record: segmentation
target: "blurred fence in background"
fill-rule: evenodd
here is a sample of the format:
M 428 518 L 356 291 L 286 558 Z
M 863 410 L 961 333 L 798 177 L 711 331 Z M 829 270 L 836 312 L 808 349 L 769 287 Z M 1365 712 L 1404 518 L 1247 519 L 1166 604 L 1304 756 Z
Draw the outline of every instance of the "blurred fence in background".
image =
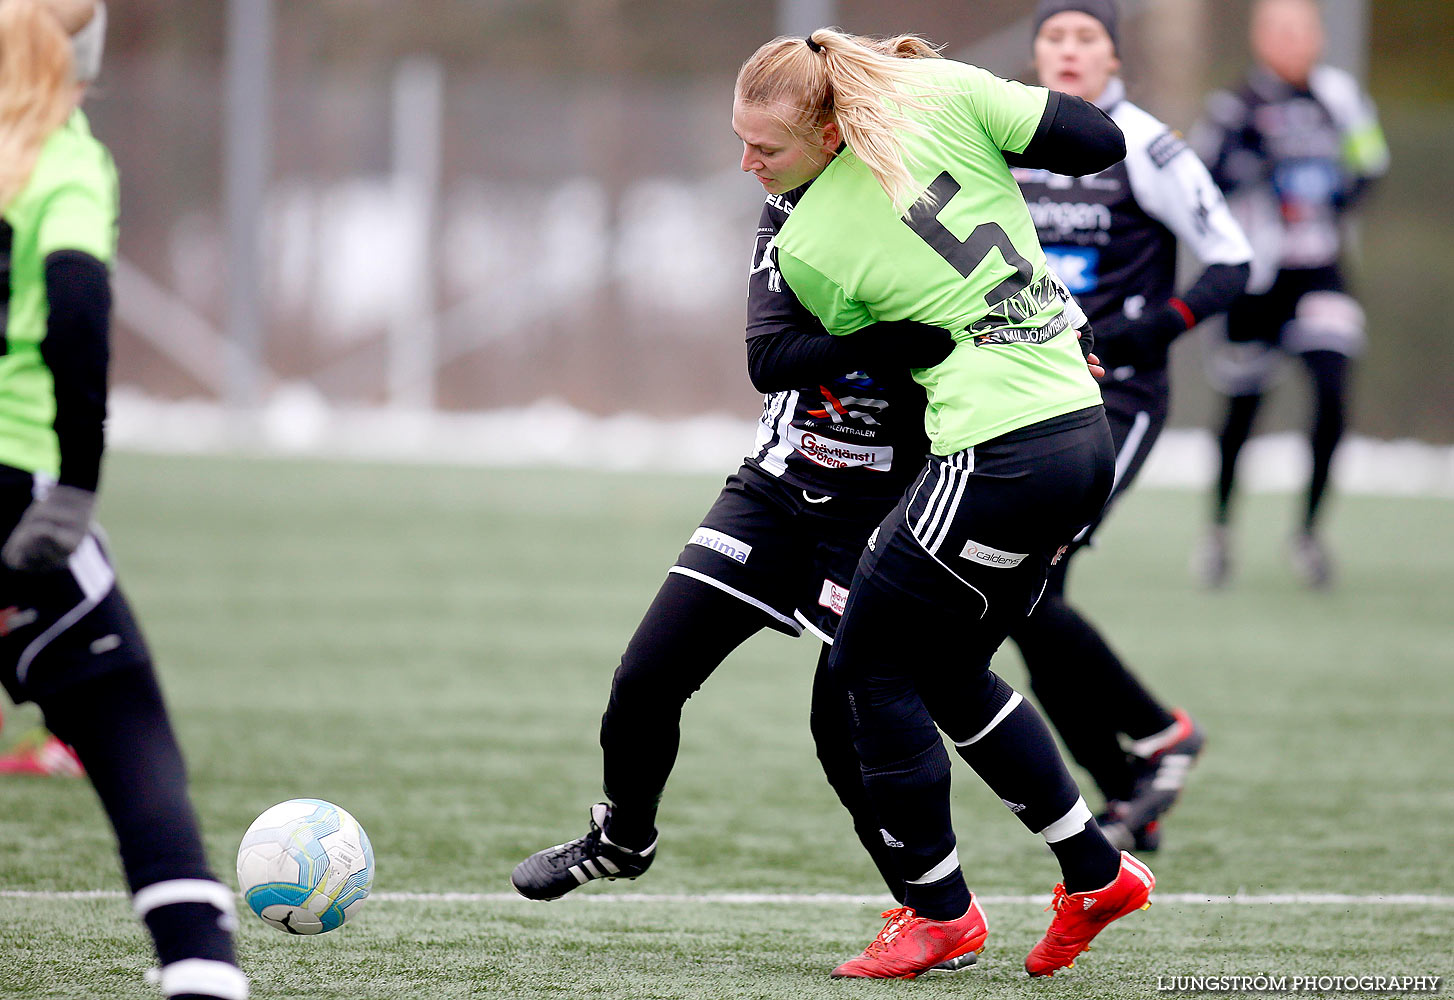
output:
M 360 0 L 274 0 L 268 134 L 256 136 L 267 176 L 260 207 L 258 402 L 285 388 L 328 405 L 490 410 L 553 399 L 590 413 L 642 412 L 668 418 L 754 413 L 741 343 L 746 266 L 761 190 L 736 169 L 740 148 L 729 126 L 731 85 L 738 63 L 782 24 L 783 7 L 770 2 L 563 0 L 554 3 Z M 229 233 L 225 206 L 226 6 L 175 0 L 115 4 L 109 61 L 89 107 L 96 133 L 113 148 L 122 174 L 123 217 L 114 382 L 153 399 L 224 399 L 240 352 L 229 350 Z M 1354 429 L 1373 436 L 1454 443 L 1454 348 L 1444 312 L 1454 277 L 1447 206 L 1454 183 L 1454 83 L 1435 50 L 1454 25 L 1447 2 L 1368 2 L 1367 39 L 1344 23 L 1334 40 L 1356 40 L 1346 61 L 1364 60 L 1393 150 L 1393 171 L 1362 217 L 1357 283 L 1370 316 L 1371 350 L 1360 375 Z M 1131 95 L 1176 126 L 1189 126 L 1208 87 L 1233 81 L 1245 67 L 1245 1 L 1147 0 L 1128 3 L 1123 45 Z M 830 4 L 840 25 L 869 34 L 914 30 L 1004 75 L 1027 78 L 1029 0 L 949 4 L 906 0 L 890 14 L 868 1 Z M 1178 348 L 1176 424 L 1204 424 L 1210 412 L 1194 346 Z M 1288 425 L 1301 401 L 1295 394 L 1269 415 L 1268 428 Z

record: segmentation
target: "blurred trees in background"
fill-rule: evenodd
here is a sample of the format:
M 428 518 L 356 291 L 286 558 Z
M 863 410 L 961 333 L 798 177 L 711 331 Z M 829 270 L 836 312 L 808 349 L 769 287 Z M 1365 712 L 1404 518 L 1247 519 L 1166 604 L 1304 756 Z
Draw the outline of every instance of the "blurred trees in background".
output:
M 746 267 L 761 191 L 737 170 L 739 147 L 729 123 L 731 84 L 740 61 L 776 31 L 776 5 L 768 0 L 413 0 L 276 0 L 271 161 L 265 232 L 266 366 L 279 381 L 307 381 L 339 402 L 385 402 L 388 324 L 408 273 L 410 203 L 399 199 L 391 124 L 400 64 L 422 54 L 443 69 L 441 175 L 430 251 L 441 407 L 480 410 L 552 397 L 598 413 L 631 409 L 663 414 L 754 411 L 741 345 Z M 1454 78 L 1436 50 L 1454 34 L 1454 4 L 1432 0 L 1372 0 L 1368 75 L 1393 151 L 1393 171 L 1361 214 L 1361 254 L 1352 269 L 1370 318 L 1370 351 L 1359 377 L 1354 429 L 1375 436 L 1454 442 L 1454 352 L 1444 312 L 1454 278 L 1448 206 L 1454 185 Z M 151 289 L 221 333 L 226 290 L 222 151 L 226 5 L 173 0 L 113 3 L 106 69 L 88 105 L 96 132 L 114 151 L 122 174 L 122 255 Z M 1123 45 L 1131 96 L 1178 128 L 1189 127 L 1207 88 L 1233 82 L 1246 67 L 1245 0 L 1127 0 Z M 869 0 L 839 0 L 839 23 L 864 34 L 915 31 L 1003 75 L 1028 78 L 1028 0 L 900 1 L 891 13 Z M 173 316 L 135 296 L 119 311 L 115 379 L 164 398 L 212 392 L 146 333 Z M 1178 348 L 1176 423 L 1204 423 L 1208 415 L 1195 346 Z

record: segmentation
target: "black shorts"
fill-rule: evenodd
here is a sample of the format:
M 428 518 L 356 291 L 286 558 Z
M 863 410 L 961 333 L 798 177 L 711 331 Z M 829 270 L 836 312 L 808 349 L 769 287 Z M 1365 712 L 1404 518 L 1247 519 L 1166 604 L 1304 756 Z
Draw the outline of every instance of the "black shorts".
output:
M 1135 374 L 1124 380 L 1102 382 L 1101 390 L 1114 448 L 1114 478 L 1111 496 L 1101 513 L 1075 537 L 1076 546 L 1089 544 L 1094 533 L 1117 500 L 1135 480 L 1166 423 L 1169 409 L 1169 378 L 1165 369 Z
M 942 609 L 944 625 L 965 635 L 965 649 L 988 658 L 1014 623 L 1031 613 L 1042 592 L 1049 567 L 1063 556 L 1080 530 L 1100 516 L 1111 489 L 1113 475 L 1112 442 L 1103 407 L 1097 406 L 1037 424 L 946 457 L 933 457 L 905 498 L 877 528 L 856 574 Z
M 893 497 L 872 498 L 813 495 L 746 465 L 727 480 L 721 492 L 670 571 L 699 580 L 757 607 L 768 617 L 770 627 L 790 635 L 798 636 L 806 629 L 830 644 L 846 603 L 850 582 L 869 534 L 895 502 Z
M 1279 271 L 1272 286 L 1262 294 L 1240 296 L 1230 307 L 1227 314 L 1227 339 L 1233 342 L 1260 342 L 1274 347 L 1283 346 L 1284 335 L 1297 312 L 1299 302 L 1309 293 L 1318 292 L 1345 293 L 1345 286 L 1339 270 L 1333 267 L 1287 269 Z
M 102 537 L 94 530 L 82 542 L 63 571 L 37 573 L 12 571 L 0 563 L 0 682 L 15 702 L 38 700 L 103 672 L 148 661 L 149 657 L 140 631 L 120 590 Z M 8 538 L 31 500 L 33 476 L 10 467 L 0 467 L 0 539 Z

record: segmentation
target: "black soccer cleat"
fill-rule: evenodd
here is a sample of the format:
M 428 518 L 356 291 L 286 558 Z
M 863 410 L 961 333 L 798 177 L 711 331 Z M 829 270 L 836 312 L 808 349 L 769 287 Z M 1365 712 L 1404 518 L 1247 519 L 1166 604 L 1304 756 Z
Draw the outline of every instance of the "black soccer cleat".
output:
M 1190 771 L 1204 747 L 1205 738 L 1200 726 L 1183 710 L 1178 709 L 1173 712 L 1177 727 L 1171 742 L 1143 758 L 1133 758 L 1137 774 L 1132 797 L 1128 800 L 1107 803 L 1107 811 L 1096 819 L 1109 841 L 1119 850 L 1155 851 L 1160 845 L 1159 818 L 1170 810 L 1180 796 Z
M 979 957 L 976 952 L 971 951 L 959 956 L 941 962 L 920 973 L 921 977 L 950 975 L 970 969 L 976 965 Z
M 516 866 L 510 880 L 515 890 L 528 899 L 546 901 L 560 898 L 570 891 L 594 879 L 634 879 L 645 873 L 654 859 L 657 842 L 656 838 L 641 851 L 631 851 L 609 842 L 603 831 L 611 808 L 607 803 L 596 803 L 590 810 L 590 830 L 585 836 L 535 853 Z

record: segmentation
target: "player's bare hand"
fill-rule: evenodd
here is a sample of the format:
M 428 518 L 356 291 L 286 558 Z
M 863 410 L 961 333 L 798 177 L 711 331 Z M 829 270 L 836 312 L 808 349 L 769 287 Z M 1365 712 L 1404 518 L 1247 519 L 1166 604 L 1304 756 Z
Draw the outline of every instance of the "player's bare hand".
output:
M 1097 379 L 1103 379 L 1106 375 L 1106 370 L 1099 362 L 1098 357 L 1093 353 L 1086 355 L 1086 360 L 1088 368 L 1093 377 Z

